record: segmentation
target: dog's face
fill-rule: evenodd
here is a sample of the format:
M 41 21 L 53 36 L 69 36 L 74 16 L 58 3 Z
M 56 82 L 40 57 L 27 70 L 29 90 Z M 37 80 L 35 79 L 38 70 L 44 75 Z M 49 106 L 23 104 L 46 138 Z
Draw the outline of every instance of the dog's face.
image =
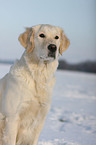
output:
M 39 25 L 35 26 L 31 28 L 27 28 L 25 32 L 24 33 L 20 35 L 19 40 L 24 47 L 25 47 L 27 51 L 25 52 L 29 53 L 33 53 L 36 58 L 40 61 L 51 61 L 58 58 L 59 52 L 62 56 L 63 51 L 65 51 L 68 47 L 70 43 L 68 39 L 65 34 L 64 34 L 62 29 L 58 27 L 49 25 Z

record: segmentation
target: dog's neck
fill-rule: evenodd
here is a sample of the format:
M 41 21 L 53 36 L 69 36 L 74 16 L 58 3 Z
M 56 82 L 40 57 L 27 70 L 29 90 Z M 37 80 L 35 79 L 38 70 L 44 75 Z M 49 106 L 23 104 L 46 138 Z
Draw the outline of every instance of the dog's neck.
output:
M 54 60 L 53 62 L 45 63 L 40 62 L 36 61 L 34 61 L 34 57 L 33 59 L 31 55 L 29 56 L 30 55 L 26 54 L 26 51 L 25 51 L 22 56 L 20 60 L 17 60 L 17 61 L 12 67 L 10 71 L 11 71 L 11 74 L 13 71 L 13 74 L 18 75 L 18 76 L 22 74 L 25 74 L 23 73 L 25 70 L 29 72 L 30 77 L 32 77 L 36 82 L 39 78 L 39 80 L 42 79 L 40 80 L 45 79 L 47 83 L 47 81 L 48 81 L 53 77 L 56 70 L 58 66 L 58 60 Z M 21 74 L 18 72 L 21 72 L 22 70 L 22 73 Z
M 45 76 L 46 80 L 51 78 L 54 74 L 58 66 L 58 60 L 54 60 L 53 62 L 47 62 L 49 63 L 45 62 L 46 63 L 39 61 L 34 61 L 35 59 L 31 57 L 35 57 L 33 56 L 28 56 L 28 53 L 26 56 L 26 52 L 24 52 L 23 57 L 25 61 L 27 67 L 31 74 L 35 76 L 38 72 L 39 78 L 40 76 L 42 79 L 42 75 L 47 75 Z

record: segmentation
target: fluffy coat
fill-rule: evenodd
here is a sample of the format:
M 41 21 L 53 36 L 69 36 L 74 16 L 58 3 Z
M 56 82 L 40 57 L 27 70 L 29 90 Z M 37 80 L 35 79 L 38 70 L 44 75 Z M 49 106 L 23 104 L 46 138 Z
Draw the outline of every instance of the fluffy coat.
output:
M 36 40 L 35 39 L 33 43 L 33 37 L 37 37 L 33 35 L 33 30 L 30 34 L 29 28 L 27 33 L 29 33 L 24 36 L 26 32 L 25 31 L 24 35 L 20 35 L 24 38 L 19 38 L 19 39 L 21 43 L 26 49 L 21 58 L 15 62 L 15 63 L 11 68 L 9 72 L 5 77 L 0 80 L 0 145 L 37 145 L 38 139 L 44 123 L 45 119 L 50 107 L 51 101 L 52 92 L 55 81 L 55 79 L 54 74 L 57 68 L 58 64 L 58 55 L 57 58 L 50 61 L 51 57 L 49 60 L 48 58 L 40 61 L 40 56 L 37 60 L 37 50 L 38 52 L 37 47 L 39 47 Z M 35 31 L 35 35 L 37 31 L 37 27 L 34 31 Z M 58 47 L 62 44 L 58 42 Z M 23 45 L 25 45 L 25 41 L 27 42 L 26 46 Z M 39 25 L 38 32 L 40 28 L 40 26 Z M 31 44 L 33 44 L 34 42 L 35 46 Z M 45 45 L 44 42 L 43 45 Z M 56 50 L 59 51 L 59 49 Z

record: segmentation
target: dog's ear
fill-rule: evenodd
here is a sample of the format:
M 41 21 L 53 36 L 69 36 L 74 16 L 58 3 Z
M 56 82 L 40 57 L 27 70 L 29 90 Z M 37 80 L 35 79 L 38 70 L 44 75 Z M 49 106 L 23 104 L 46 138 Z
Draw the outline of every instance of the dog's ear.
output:
M 20 35 L 18 39 L 23 47 L 27 49 L 27 53 L 33 52 L 32 51 L 35 46 L 34 45 L 34 32 L 33 28 L 26 28 L 26 31 Z
M 67 37 L 64 33 L 62 29 L 61 31 L 61 39 L 59 51 L 61 55 L 62 55 L 65 50 L 69 47 L 70 43 L 69 39 Z

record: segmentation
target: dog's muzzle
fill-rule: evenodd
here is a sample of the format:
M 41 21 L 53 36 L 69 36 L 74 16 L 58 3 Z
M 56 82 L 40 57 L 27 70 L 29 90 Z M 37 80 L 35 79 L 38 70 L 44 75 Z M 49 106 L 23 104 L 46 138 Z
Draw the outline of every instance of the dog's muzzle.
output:
M 55 44 L 50 44 L 48 47 L 49 52 L 48 56 L 51 57 L 53 57 L 55 60 L 55 58 L 57 47 Z

